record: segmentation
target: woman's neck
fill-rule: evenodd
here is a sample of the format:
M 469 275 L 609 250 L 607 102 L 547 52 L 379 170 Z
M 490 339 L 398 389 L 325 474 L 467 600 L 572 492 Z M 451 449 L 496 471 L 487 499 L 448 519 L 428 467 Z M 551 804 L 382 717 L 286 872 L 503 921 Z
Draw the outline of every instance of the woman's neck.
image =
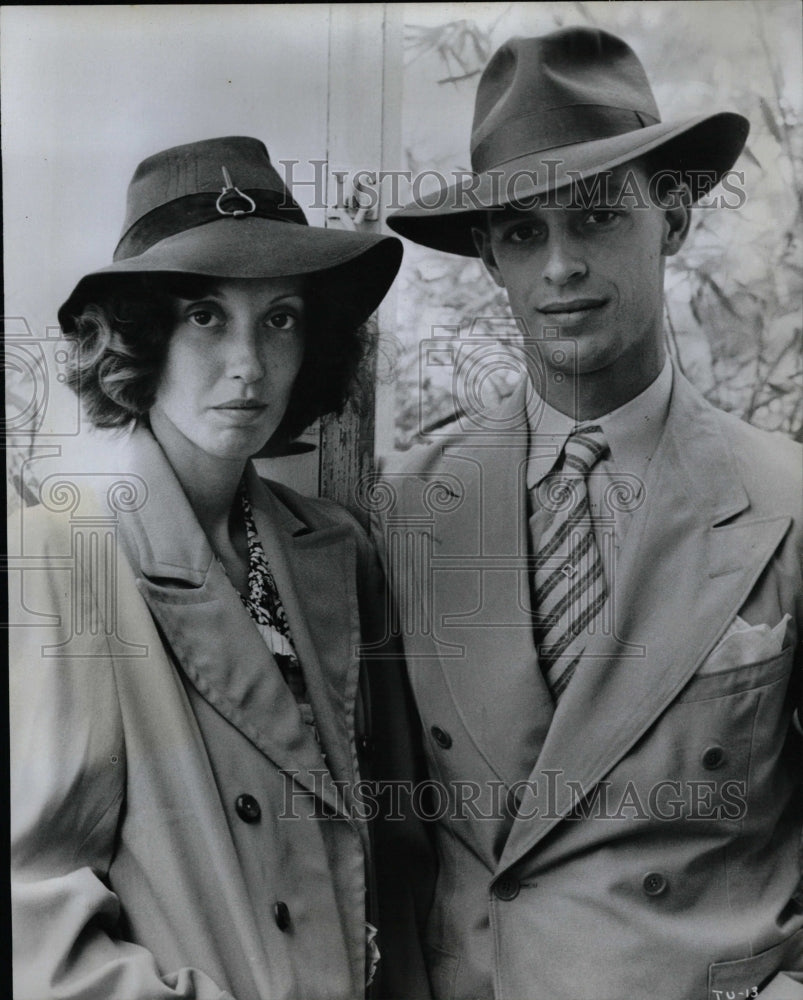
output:
M 167 458 L 201 526 L 218 555 L 235 546 L 234 535 L 238 533 L 236 527 L 241 519 L 233 517 L 235 497 L 245 468 L 243 459 L 227 459 L 208 454 L 192 442 L 167 418 L 157 410 L 152 410 L 150 416 L 151 429 Z

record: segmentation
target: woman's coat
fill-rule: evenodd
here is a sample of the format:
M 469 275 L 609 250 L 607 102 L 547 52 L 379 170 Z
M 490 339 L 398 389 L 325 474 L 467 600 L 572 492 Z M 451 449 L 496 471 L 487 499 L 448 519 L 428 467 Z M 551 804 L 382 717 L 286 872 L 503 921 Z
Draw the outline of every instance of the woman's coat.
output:
M 249 467 L 249 482 L 257 530 L 279 590 L 304 672 L 325 756 L 302 718 L 279 669 L 215 556 L 160 448 L 148 432 L 131 436 L 122 474 L 73 477 L 74 503 L 65 510 L 66 490 L 44 490 L 42 507 L 20 511 L 20 553 L 36 556 L 20 574 L 20 600 L 28 625 L 12 628 L 11 733 L 15 998 L 25 1000 L 50 997 L 113 1000 L 234 997 L 238 1000 L 352 1000 L 363 995 L 366 976 L 366 898 L 376 901 L 369 877 L 370 826 L 353 798 L 360 776 L 359 748 L 369 747 L 368 702 L 360 694 L 360 641 L 378 625 L 367 598 L 381 593 L 371 549 L 355 522 L 336 506 L 265 486 Z M 415 948 L 406 939 L 408 974 L 416 978 Z M 407 920 L 411 901 L 389 907 Z M 386 931 L 393 940 L 408 933 L 399 926 Z M 426 992 L 423 979 L 411 992 Z

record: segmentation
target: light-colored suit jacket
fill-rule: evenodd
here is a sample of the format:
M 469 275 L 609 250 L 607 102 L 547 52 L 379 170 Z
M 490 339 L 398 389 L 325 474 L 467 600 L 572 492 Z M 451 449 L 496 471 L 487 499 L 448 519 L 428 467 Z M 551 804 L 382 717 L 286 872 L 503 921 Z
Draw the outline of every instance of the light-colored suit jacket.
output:
M 16 999 L 184 1000 L 352 1000 L 365 994 L 366 919 L 386 921 L 382 996 L 403 994 L 407 975 L 417 976 L 409 898 L 378 906 L 369 871 L 371 827 L 352 799 L 371 745 L 370 706 L 359 656 L 360 640 L 380 628 L 374 595 L 382 593 L 376 558 L 364 533 L 343 509 L 264 483 L 248 469 L 255 524 L 278 587 L 304 672 L 325 756 L 302 717 L 275 661 L 217 560 L 161 450 L 148 432 L 135 432 L 113 471 L 50 477 L 43 484 L 43 506 L 19 511 L 12 527 L 11 729 L 14 976 Z M 405 939 L 404 969 L 389 970 L 397 936 Z M 392 692 L 392 678 L 386 668 L 379 680 Z
M 522 386 L 490 423 L 471 423 L 385 469 L 383 491 L 376 496 L 410 674 L 426 738 L 441 867 L 427 934 L 431 978 L 437 998 L 711 1000 L 735 997 L 803 998 L 803 897 L 801 888 L 802 742 L 792 718 L 801 688 L 801 451 L 796 445 L 715 410 L 677 373 L 666 426 L 650 468 L 641 502 L 623 490 L 615 502 L 636 504 L 612 586 L 613 622 L 595 636 L 556 710 L 539 669 L 533 638 L 527 562 L 528 516 L 525 480 L 528 440 Z M 734 623 L 751 631 L 730 640 L 727 658 L 717 648 Z M 763 624 L 782 633 L 776 649 L 765 644 Z

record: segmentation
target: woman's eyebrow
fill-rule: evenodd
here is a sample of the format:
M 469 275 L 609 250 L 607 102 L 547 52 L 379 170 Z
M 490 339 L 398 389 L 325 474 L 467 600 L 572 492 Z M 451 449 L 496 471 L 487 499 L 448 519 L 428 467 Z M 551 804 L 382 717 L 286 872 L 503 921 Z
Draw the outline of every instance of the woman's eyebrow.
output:
M 198 302 L 210 299 L 219 300 L 221 296 L 219 286 L 212 285 L 201 287 L 197 289 L 177 287 L 170 289 L 170 294 L 175 298 L 183 302 Z

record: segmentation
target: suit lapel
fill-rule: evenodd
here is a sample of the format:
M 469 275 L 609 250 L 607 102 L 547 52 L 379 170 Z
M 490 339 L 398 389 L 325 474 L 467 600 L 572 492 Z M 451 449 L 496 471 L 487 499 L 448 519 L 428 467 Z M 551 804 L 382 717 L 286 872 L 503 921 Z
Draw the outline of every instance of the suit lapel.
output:
M 790 518 L 743 520 L 730 524 L 722 523 L 746 511 L 749 502 L 716 414 L 677 373 L 666 428 L 645 484 L 646 501 L 633 520 L 615 576 L 615 627 L 612 634 L 598 637 L 588 650 L 559 704 L 531 779 L 538 789 L 538 803 L 550 803 L 537 818 L 514 823 L 500 864 L 507 866 L 533 847 L 570 809 L 575 800 L 565 781 L 575 781 L 586 793 L 613 768 L 675 698 L 711 650 L 746 597 L 788 529 Z
M 410 664 L 411 674 L 420 674 L 426 691 L 426 673 L 438 663 L 457 711 L 478 752 L 498 778 L 509 785 L 528 776 L 552 716 L 552 700 L 538 666 L 532 631 L 527 567 L 528 541 L 526 487 L 527 434 L 524 407 L 526 383 L 522 384 L 499 415 L 499 425 L 520 428 L 495 435 L 472 434 L 446 442 L 434 470 L 402 484 L 408 495 L 401 509 L 415 514 L 404 524 L 408 528 L 420 522 L 421 494 L 439 480 L 452 485 L 458 499 L 451 506 L 447 503 L 432 518 L 432 563 L 411 574 L 419 607 L 424 608 L 431 602 L 431 618 L 419 639 Z M 423 591 L 431 585 L 431 596 Z
M 150 497 L 140 509 L 119 515 L 122 540 L 138 578 L 137 584 L 180 667 L 201 695 L 277 766 L 327 802 L 330 807 L 342 811 L 342 798 L 328 778 L 327 766 L 310 728 L 306 725 L 274 659 L 213 552 L 164 454 L 150 434 L 136 431 L 130 442 L 131 463 L 148 484 Z M 310 694 L 318 719 L 333 713 L 341 717 L 345 693 L 334 706 L 325 701 L 329 693 L 319 682 L 320 669 L 303 615 L 318 608 L 300 608 L 286 554 L 294 533 L 306 528 L 260 484 L 254 510 L 257 527 L 284 603 L 305 674 L 307 670 L 306 656 L 313 661 Z M 327 536 L 327 532 L 311 532 L 308 546 L 314 549 L 316 535 Z M 338 745 L 333 759 L 339 762 L 343 755 Z M 324 548 L 330 550 L 330 539 L 323 537 Z M 251 469 L 251 483 L 258 479 Z

